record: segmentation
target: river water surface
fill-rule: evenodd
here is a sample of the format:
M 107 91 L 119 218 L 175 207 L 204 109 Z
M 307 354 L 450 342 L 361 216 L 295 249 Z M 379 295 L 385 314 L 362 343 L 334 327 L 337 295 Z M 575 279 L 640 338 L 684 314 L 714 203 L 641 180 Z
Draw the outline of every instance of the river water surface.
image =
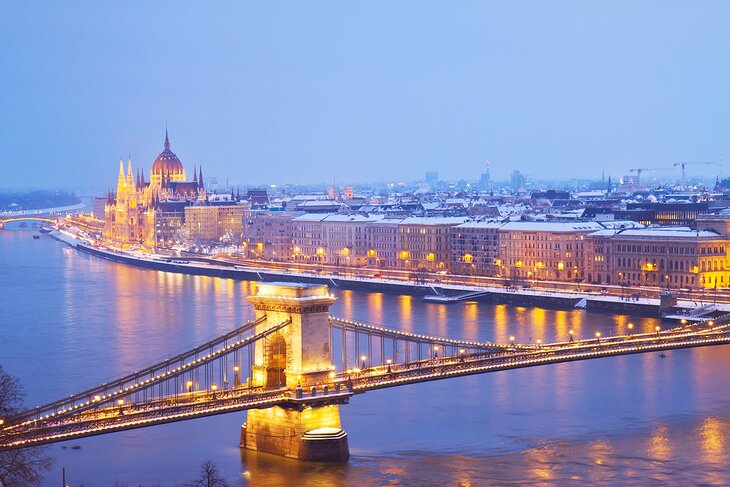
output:
M 69 486 L 153 485 L 171 486 L 194 478 L 203 460 L 212 459 L 232 485 L 459 485 L 730 485 L 730 346 L 667 352 L 664 359 L 655 353 L 528 368 L 370 392 L 355 398 L 340 410 L 353 457 L 344 465 L 309 464 L 238 449 L 243 412 L 56 444 L 47 449 L 57 462 L 45 481 L 48 486 L 60 485 L 61 467 L 65 467 Z M 255 283 L 136 269 L 85 255 L 47 237 L 34 241 L 28 231 L 0 231 L 0 364 L 23 381 L 29 406 L 41 404 L 122 375 L 211 338 L 254 317 L 246 298 Z M 519 341 L 566 339 L 571 328 L 577 337 L 624 332 L 629 321 L 639 329 L 652 330 L 659 321 L 647 318 L 471 303 L 449 305 L 427 304 L 412 296 L 333 290 L 338 299 L 331 311 L 333 315 L 433 335 L 505 342 L 511 334 Z

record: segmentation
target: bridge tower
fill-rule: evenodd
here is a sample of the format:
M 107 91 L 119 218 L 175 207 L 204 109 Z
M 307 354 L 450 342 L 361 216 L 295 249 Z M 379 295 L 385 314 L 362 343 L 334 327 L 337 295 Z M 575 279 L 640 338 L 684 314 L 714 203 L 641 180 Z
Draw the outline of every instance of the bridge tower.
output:
M 257 294 L 247 297 L 254 307 L 257 319 L 263 320 L 257 325 L 256 334 L 287 321 L 289 324 L 255 344 L 252 383 L 253 387 L 286 388 L 292 392 L 293 399 L 286 405 L 247 411 L 247 421 L 242 430 L 241 447 L 299 459 L 321 461 L 341 461 L 349 456 L 347 434 L 342 430 L 338 406 L 345 401 L 335 393 L 329 401 L 324 394 L 310 394 L 311 387 L 331 383 L 330 374 L 335 368 L 331 360 L 331 339 L 329 321 L 329 307 L 335 300 L 325 285 L 284 283 L 259 283 Z

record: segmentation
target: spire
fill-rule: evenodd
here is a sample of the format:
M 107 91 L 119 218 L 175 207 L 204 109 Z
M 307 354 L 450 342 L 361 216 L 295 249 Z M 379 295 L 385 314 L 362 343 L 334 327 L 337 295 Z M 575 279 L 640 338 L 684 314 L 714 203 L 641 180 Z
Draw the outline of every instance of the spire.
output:
M 123 160 L 121 156 L 120 155 L 119 172 L 119 177 L 120 179 L 124 179 L 124 173 Z
M 200 188 L 204 188 L 202 170 L 202 164 L 199 168 L 199 186 Z
M 197 172 L 196 167 L 194 164 L 193 175 L 193 181 L 197 183 Z
M 170 149 L 170 145 L 168 135 L 168 131 L 166 126 L 166 132 L 165 137 L 164 148 L 169 150 Z

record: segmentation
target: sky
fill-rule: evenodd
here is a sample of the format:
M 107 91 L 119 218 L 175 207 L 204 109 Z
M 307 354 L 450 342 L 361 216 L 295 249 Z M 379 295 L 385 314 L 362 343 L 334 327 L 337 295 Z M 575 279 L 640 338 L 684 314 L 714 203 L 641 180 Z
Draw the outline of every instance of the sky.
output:
M 730 1 L 626 1 L 598 2 L 479 1 L 257 2 L 56 2 L 0 1 L 0 187 L 110 187 L 115 185 L 119 158 L 131 156 L 134 167 L 148 171 L 162 147 L 167 124 L 172 147 L 189 172 L 201 163 L 206 175 L 244 185 L 329 182 L 350 183 L 423 179 L 425 171 L 437 171 L 443 180 L 476 180 L 490 160 L 493 179 L 506 179 L 515 168 L 534 178 L 619 176 L 636 167 L 670 167 L 677 161 L 718 161 L 718 165 L 688 167 L 688 173 L 709 172 L 727 176 L 723 160 L 730 158 L 730 35 Z

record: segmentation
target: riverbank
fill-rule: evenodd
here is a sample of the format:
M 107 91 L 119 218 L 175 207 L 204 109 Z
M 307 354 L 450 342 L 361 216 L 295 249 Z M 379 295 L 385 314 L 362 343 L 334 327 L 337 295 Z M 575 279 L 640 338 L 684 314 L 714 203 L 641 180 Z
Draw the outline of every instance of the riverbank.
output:
M 81 239 L 68 232 L 52 231 L 50 236 L 85 253 L 101 258 L 128 265 L 159 271 L 233 279 L 269 282 L 276 281 L 318 283 L 341 289 L 414 295 L 436 304 L 447 304 L 472 301 L 520 306 L 533 306 L 551 309 L 585 309 L 591 311 L 637 315 L 651 317 L 661 317 L 660 299 L 646 298 L 627 299 L 621 297 L 588 292 L 578 293 L 465 285 L 420 283 L 371 277 L 361 277 L 311 273 L 303 271 L 258 268 L 220 261 L 205 257 L 174 257 L 144 254 L 140 252 L 122 252 L 97 245 L 93 242 Z M 692 316 L 690 311 L 699 307 L 697 303 L 681 300 L 673 311 L 671 321 L 678 321 L 684 315 L 688 321 L 708 321 L 712 316 Z M 717 305 L 717 313 L 730 313 L 730 305 Z

